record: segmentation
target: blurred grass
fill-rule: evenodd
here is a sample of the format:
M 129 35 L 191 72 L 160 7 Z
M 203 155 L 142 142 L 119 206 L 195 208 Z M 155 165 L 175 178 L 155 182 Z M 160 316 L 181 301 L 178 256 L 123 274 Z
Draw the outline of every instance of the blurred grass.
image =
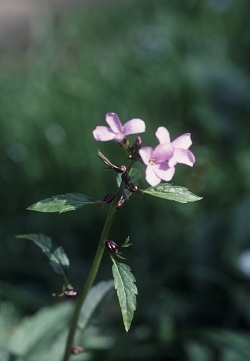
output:
M 84 282 L 107 211 L 90 207 L 73 213 L 47 215 L 29 212 L 24 209 L 37 201 L 54 195 L 80 191 L 100 200 L 117 187 L 112 172 L 103 172 L 103 165 L 97 158 L 98 147 L 114 163 L 124 163 L 124 155 L 115 143 L 96 143 L 91 134 L 96 125 L 104 125 L 106 112 L 115 111 L 124 122 L 137 116 L 146 122 L 147 132 L 142 135 L 143 145 L 156 145 L 155 131 L 161 124 L 169 129 L 172 138 L 191 131 L 196 162 L 194 169 L 178 165 L 173 184 L 185 186 L 205 199 L 195 204 L 181 205 L 144 196 L 142 200 L 134 195 L 117 214 L 116 224 L 111 233 L 112 240 L 121 244 L 129 234 L 134 247 L 127 251 L 126 257 L 137 279 L 139 293 L 134 334 L 126 341 L 119 341 L 110 358 L 123 359 L 118 349 L 122 342 L 132 342 L 134 355 L 140 354 L 144 344 L 148 357 L 160 358 L 167 354 L 170 360 L 184 360 L 185 355 L 195 361 L 195 355 L 204 353 L 203 345 L 188 342 L 192 336 L 178 338 L 179 332 L 197 327 L 205 328 L 210 326 L 235 330 L 249 330 L 249 307 L 241 301 L 249 296 L 249 278 L 244 278 L 237 268 L 238 255 L 250 246 L 249 209 L 250 164 L 249 159 L 249 37 L 249 0 L 218 0 L 160 1 L 147 0 L 116 3 L 76 4 L 58 16 L 45 12 L 30 21 L 30 36 L 27 45 L 2 47 L 0 63 L 0 186 L 1 208 L 0 225 L 1 249 L 0 278 L 7 286 L 16 287 L 16 295 L 5 293 L 3 285 L 0 297 L 12 301 L 22 315 L 54 301 L 50 296 L 52 292 L 60 293 L 60 279 L 52 273 L 43 255 L 31 244 L 13 238 L 17 233 L 45 233 L 55 238 L 69 255 L 72 267 L 71 278 L 77 289 Z M 111 278 L 110 259 L 106 256 L 98 279 Z M 22 292 L 38 295 L 38 302 L 24 304 Z M 170 335 L 169 341 L 165 340 L 166 326 Z M 143 176 L 139 186 L 146 188 Z M 143 174 L 145 167 L 138 165 Z M 231 360 L 229 355 L 222 360 Z

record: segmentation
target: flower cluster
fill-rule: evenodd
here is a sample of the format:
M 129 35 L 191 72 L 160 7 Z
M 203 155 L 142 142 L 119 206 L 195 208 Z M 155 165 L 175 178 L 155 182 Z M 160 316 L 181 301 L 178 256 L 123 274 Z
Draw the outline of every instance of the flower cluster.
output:
M 155 134 L 159 142 L 159 144 L 154 148 L 148 146 L 139 148 L 138 153 L 142 161 L 146 166 L 146 181 L 152 186 L 158 185 L 162 180 L 166 181 L 170 181 L 174 175 L 175 171 L 175 166 L 178 162 L 189 166 L 193 166 L 195 159 L 194 154 L 189 149 L 192 143 L 190 133 L 183 134 L 171 142 L 169 132 L 165 127 L 161 126 L 157 130 Z M 137 118 L 129 120 L 123 126 L 117 114 L 113 113 L 106 113 L 106 121 L 109 127 L 101 126 L 97 126 L 93 132 L 94 140 L 101 141 L 105 141 L 114 140 L 114 141 L 126 144 L 125 140 L 127 135 L 141 133 L 145 132 L 146 128 L 144 121 Z

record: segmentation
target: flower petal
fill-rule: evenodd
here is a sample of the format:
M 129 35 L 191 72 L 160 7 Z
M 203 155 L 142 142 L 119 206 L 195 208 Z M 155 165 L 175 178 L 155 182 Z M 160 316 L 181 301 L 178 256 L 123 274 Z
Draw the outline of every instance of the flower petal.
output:
M 138 118 L 134 118 L 126 122 L 123 126 L 123 131 L 124 135 L 135 134 L 141 133 L 145 132 L 146 128 L 145 123 L 144 121 Z
M 158 139 L 158 140 L 160 144 L 169 143 L 170 141 L 170 135 L 168 131 L 165 127 L 162 126 L 158 128 L 155 134 Z
M 176 148 L 188 149 L 192 144 L 191 138 L 191 134 L 190 133 L 186 133 L 176 138 L 173 142 L 172 140 L 172 145 Z
M 152 156 L 156 163 L 161 163 L 166 161 L 172 157 L 174 152 L 174 149 L 171 143 L 167 143 L 165 144 L 159 144 L 154 150 Z
M 154 169 L 155 165 L 148 165 L 146 169 L 146 179 L 148 183 L 152 186 L 157 186 L 161 181 L 161 180 L 156 174 L 154 171 Z
M 153 148 L 151 147 L 142 147 L 139 151 L 139 153 L 141 157 L 144 164 L 147 165 L 149 164 L 149 161 L 152 157 L 153 152 Z
M 163 180 L 168 181 L 170 181 L 173 177 L 175 172 L 175 168 L 173 167 L 169 167 L 168 162 L 154 165 L 154 170 L 157 176 Z
M 183 149 L 178 149 L 178 148 L 174 150 L 174 152 L 173 157 L 170 159 L 168 163 L 170 167 L 174 166 L 176 163 L 180 163 L 185 164 L 192 167 L 195 162 L 195 157 L 193 153 L 189 150 Z
M 124 134 L 119 132 L 120 133 L 115 134 L 115 137 L 112 139 L 117 142 L 121 142 L 125 137 L 125 135 Z
M 107 123 L 110 127 L 113 132 L 116 133 L 122 133 L 123 131 L 122 124 L 117 114 L 115 113 L 107 113 L 106 115 L 106 119 L 105 119 Z
M 115 136 L 114 132 L 109 128 L 104 126 L 97 126 L 93 132 L 92 132 L 95 139 L 95 140 L 100 141 L 106 141 L 113 140 Z

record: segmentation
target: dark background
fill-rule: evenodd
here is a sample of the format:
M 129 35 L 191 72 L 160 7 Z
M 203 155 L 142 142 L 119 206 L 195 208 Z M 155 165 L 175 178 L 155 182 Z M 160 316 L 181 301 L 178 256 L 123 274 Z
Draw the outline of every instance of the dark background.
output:
M 79 191 L 98 200 L 117 189 L 113 172 L 103 172 L 103 165 L 96 156 L 98 147 L 115 164 L 127 163 L 123 152 L 115 142 L 100 143 L 93 140 L 92 131 L 97 125 L 105 125 L 106 112 L 117 112 L 123 123 L 132 118 L 143 118 L 148 131 L 142 135 L 143 145 L 156 146 L 155 130 L 160 126 L 168 127 L 172 140 L 183 133 L 191 132 L 193 143 L 191 149 L 197 158 L 193 168 L 177 165 L 173 184 L 188 187 L 190 191 L 203 197 L 202 201 L 189 204 L 178 204 L 147 196 L 133 196 L 116 215 L 110 238 L 121 244 L 129 234 L 134 245 L 123 252 L 136 278 L 139 291 L 137 311 L 129 333 L 125 334 L 115 297 L 97 326 L 99 334 L 108 336 L 112 343 L 93 351 L 86 357 L 113 360 L 169 360 L 212 361 L 249 360 L 250 293 L 249 282 L 250 273 L 242 265 L 242 257 L 250 246 L 250 180 L 249 119 L 250 105 L 249 78 L 250 50 L 249 0 L 168 0 L 72 2 L 23 2 L 22 6 L 2 0 L 0 6 L 0 193 L 1 204 L 0 225 L 0 294 L 2 319 L 12 331 L 24 316 L 32 315 L 41 308 L 58 302 L 50 293 L 60 293 L 63 281 L 53 271 L 41 251 L 30 241 L 16 239 L 15 235 L 27 233 L 45 233 L 61 244 L 69 257 L 71 265 L 69 277 L 75 288 L 81 289 L 90 267 L 109 207 L 99 210 L 93 205 L 74 212 L 59 214 L 45 214 L 27 211 L 27 206 L 53 195 Z M 107 280 L 112 277 L 110 259 L 106 253 L 97 278 Z M 143 165 L 138 165 L 143 174 L 138 186 L 146 188 Z

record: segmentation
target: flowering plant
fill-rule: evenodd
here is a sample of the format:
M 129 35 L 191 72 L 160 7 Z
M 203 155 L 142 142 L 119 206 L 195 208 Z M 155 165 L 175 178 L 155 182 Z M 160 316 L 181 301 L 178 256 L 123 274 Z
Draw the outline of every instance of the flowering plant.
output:
M 94 140 L 101 141 L 113 140 L 126 150 L 128 162 L 127 166 L 114 164 L 98 149 L 97 156 L 108 168 L 114 171 L 117 176 L 118 189 L 112 193 L 107 193 L 102 200 L 96 200 L 84 194 L 74 193 L 69 193 L 45 199 L 30 206 L 29 210 L 44 212 L 65 212 L 77 209 L 87 205 L 96 204 L 100 209 L 111 203 L 100 238 L 95 257 L 87 279 L 81 292 L 76 291 L 68 279 L 67 274 L 69 267 L 69 260 L 62 247 L 57 246 L 52 239 L 42 234 L 29 234 L 18 236 L 20 238 L 26 238 L 36 243 L 42 250 L 48 258 L 53 269 L 64 278 L 63 292 L 58 296 L 76 298 L 76 303 L 69 331 L 64 354 L 62 360 L 67 361 L 71 354 L 77 354 L 85 351 L 80 344 L 84 327 L 79 326 L 81 317 L 89 318 L 83 313 L 86 312 L 83 306 L 92 302 L 92 309 L 96 298 L 97 288 L 92 288 L 105 249 L 110 253 L 112 264 L 112 270 L 114 281 L 98 288 L 98 295 L 99 299 L 105 295 L 113 284 L 116 290 L 126 331 L 130 328 L 136 306 L 137 288 L 135 284 L 135 279 L 128 265 L 123 262 L 118 262 L 117 257 L 123 259 L 119 248 L 132 246 L 128 237 L 121 246 L 108 238 L 115 214 L 134 193 L 140 196 L 149 195 L 183 203 L 192 202 L 202 199 L 183 187 L 175 186 L 161 181 L 170 181 L 174 175 L 176 166 L 179 162 L 193 167 L 196 158 L 189 149 L 192 143 L 189 133 L 182 135 L 171 142 L 168 130 L 160 126 L 155 133 L 159 143 L 154 149 L 148 146 L 142 147 L 142 139 L 138 135 L 131 145 L 126 137 L 126 135 L 145 133 L 146 127 L 144 121 L 137 118 L 131 119 L 123 125 L 116 113 L 106 113 L 106 121 L 109 126 L 97 126 L 93 132 Z M 138 185 L 140 173 L 133 165 L 140 161 L 146 165 L 146 179 L 150 186 L 146 189 L 140 189 Z

